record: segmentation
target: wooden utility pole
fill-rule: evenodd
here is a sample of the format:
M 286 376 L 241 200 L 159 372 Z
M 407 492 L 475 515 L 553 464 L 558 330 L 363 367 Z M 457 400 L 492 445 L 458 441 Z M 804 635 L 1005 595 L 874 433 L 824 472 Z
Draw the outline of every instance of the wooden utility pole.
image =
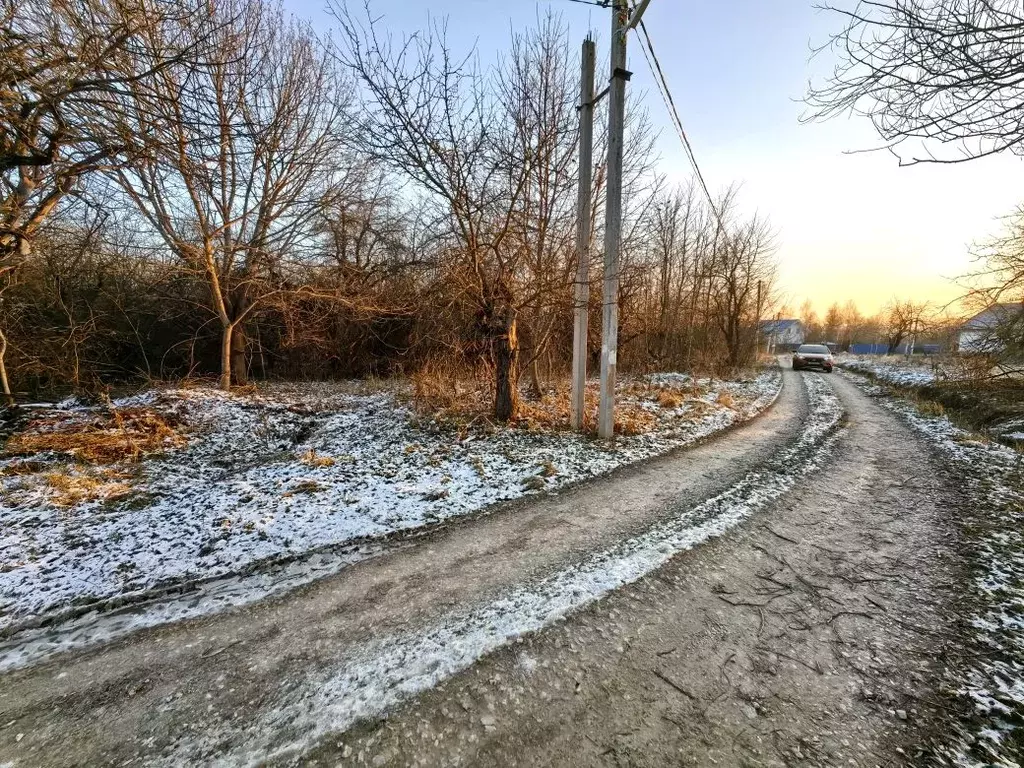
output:
M 582 430 L 585 425 L 585 396 L 589 317 L 589 294 L 591 239 L 592 153 L 596 48 L 594 41 L 588 37 L 583 43 L 581 59 L 581 91 L 579 113 L 579 167 L 576 246 L 577 266 L 575 289 L 573 357 L 570 422 L 573 430 Z
M 604 254 L 603 304 L 600 399 L 598 425 L 598 433 L 601 438 L 610 439 L 614 437 L 614 408 L 617 358 L 619 272 L 619 252 L 621 241 L 622 177 L 626 82 L 631 75 L 626 69 L 626 45 L 630 19 L 626 0 L 613 0 L 609 97 L 609 114 Z

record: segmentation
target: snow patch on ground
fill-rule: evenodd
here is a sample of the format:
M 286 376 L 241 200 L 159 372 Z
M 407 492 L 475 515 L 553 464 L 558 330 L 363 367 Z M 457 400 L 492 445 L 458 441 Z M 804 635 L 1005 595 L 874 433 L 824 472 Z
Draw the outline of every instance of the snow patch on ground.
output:
M 199 740 L 182 739 L 165 759 L 167 765 L 215 760 L 218 764 L 237 765 L 262 762 L 275 755 L 300 753 L 328 734 L 343 731 L 360 719 L 375 716 L 408 697 L 429 688 L 471 666 L 480 657 L 563 618 L 617 588 L 637 580 L 660 567 L 678 553 L 724 533 L 782 496 L 826 458 L 839 433 L 843 409 L 831 388 L 821 376 L 803 377 L 809 392 L 810 415 L 798 441 L 721 494 L 694 507 L 680 510 L 674 518 L 533 584 L 523 586 L 484 606 L 452 613 L 436 625 L 417 632 L 383 637 L 346 651 L 346 660 L 338 667 L 313 674 L 284 693 L 257 722 L 242 726 L 226 721 L 209 729 Z M 237 744 L 241 749 L 228 755 L 221 751 L 225 743 Z
M 1016 730 L 1024 719 L 1024 456 L 1014 450 L 954 426 L 947 417 L 925 416 L 904 400 L 886 397 L 880 401 L 900 416 L 938 448 L 961 477 L 972 501 L 969 520 L 962 521 L 979 604 L 983 609 L 971 622 L 978 631 L 976 640 L 981 649 L 972 668 L 959 671 L 955 684 L 960 695 L 971 700 L 976 716 L 974 721 L 962 724 L 947 750 L 952 764 L 974 768 L 993 766 L 1019 768 L 1021 733 Z M 863 388 L 878 395 L 887 391 L 863 377 L 851 376 Z
M 46 473 L 67 468 L 67 460 L 50 454 L 31 457 L 43 466 L 34 472 L 6 472 L 21 458 L 0 458 L 0 635 L 25 628 L 30 648 L 15 637 L 0 654 L 0 667 L 18 665 L 43 653 L 246 602 L 318 577 L 379 550 L 384 537 L 482 510 L 499 501 L 547 492 L 698 441 L 761 412 L 775 400 L 781 384 L 780 372 L 773 370 L 743 381 L 697 381 L 675 373 L 674 378 L 694 390 L 678 407 L 660 407 L 656 391 L 633 386 L 628 395 L 654 414 L 655 426 L 650 433 L 619 438 L 613 447 L 573 432 L 514 429 L 456 431 L 418 418 L 389 391 L 357 395 L 333 385 L 270 388 L 258 395 L 238 396 L 207 389 L 155 390 L 113 403 L 117 407 L 147 406 L 181 419 L 193 431 L 188 446 L 123 468 L 133 474 L 131 495 L 114 501 L 91 500 L 63 508 L 54 504 Z M 190 592 L 185 598 L 150 609 L 123 613 L 105 624 L 103 616 L 79 616 L 86 610 L 148 600 L 173 590 Z M 32 626 L 55 618 L 72 619 L 71 631 L 58 639 Z M 88 410 L 69 400 L 55 407 L 71 419 L 88 418 Z M 212 579 L 228 580 L 198 593 L 193 588 Z
M 918 361 L 908 361 L 900 356 L 889 356 L 878 358 L 847 355 L 841 355 L 836 358 L 837 365 L 852 371 L 869 374 L 886 383 L 904 387 L 918 387 L 930 385 L 936 381 L 938 370 L 930 360 Z

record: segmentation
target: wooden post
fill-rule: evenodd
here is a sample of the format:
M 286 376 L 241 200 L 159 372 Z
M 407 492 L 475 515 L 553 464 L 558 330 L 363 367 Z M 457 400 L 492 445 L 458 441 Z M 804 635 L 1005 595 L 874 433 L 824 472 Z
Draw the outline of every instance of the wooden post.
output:
M 579 113 L 579 166 L 576 247 L 577 265 L 575 293 L 572 379 L 570 420 L 572 429 L 583 430 L 585 425 L 585 391 L 587 371 L 587 350 L 589 319 L 589 274 L 591 246 L 590 237 L 594 95 L 596 48 L 594 41 L 588 37 L 583 43 L 581 59 L 581 91 Z
M 621 243 L 622 177 L 626 82 L 631 75 L 626 69 L 626 42 L 630 19 L 626 0 L 613 0 L 609 97 L 609 115 L 604 253 L 603 304 L 601 365 L 601 388 L 598 425 L 599 437 L 611 440 L 614 436 L 614 406 L 617 359 L 619 269 L 619 252 Z

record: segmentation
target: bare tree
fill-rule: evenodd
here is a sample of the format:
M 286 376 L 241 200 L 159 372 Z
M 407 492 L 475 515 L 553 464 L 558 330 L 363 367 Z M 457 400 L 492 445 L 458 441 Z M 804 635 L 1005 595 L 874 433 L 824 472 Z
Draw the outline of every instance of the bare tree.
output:
M 106 163 L 121 150 L 119 112 L 110 104 L 129 87 L 143 88 L 158 71 L 190 54 L 190 49 L 171 36 L 159 47 L 145 45 L 153 29 L 176 18 L 202 16 L 202 6 L 191 7 L 187 1 L 150 3 L 139 0 L 0 0 L 0 388 L 8 402 L 13 402 L 5 362 L 7 347 L 2 296 L 14 283 L 18 266 L 29 253 L 40 229 L 65 197 L 74 192 L 85 175 Z
M 529 369 L 534 395 L 541 395 L 539 363 L 553 333 L 567 313 L 573 267 L 576 204 L 578 123 L 576 111 L 577 96 L 573 74 L 575 70 L 566 28 L 557 16 L 550 12 L 542 16 L 534 29 L 513 35 L 509 54 L 500 62 L 496 84 L 502 114 L 509 123 L 511 142 L 507 149 L 511 163 L 521 158 L 527 169 L 527 179 L 519 198 L 510 201 L 515 210 L 508 248 L 522 253 L 515 261 L 516 308 L 521 330 L 521 369 Z
M 1024 204 L 1013 213 L 1003 219 L 1003 233 L 989 239 L 974 250 L 975 259 L 978 265 L 974 272 L 965 278 L 970 288 L 971 304 L 984 306 L 1000 302 L 1024 301 Z
M 294 288 L 287 262 L 309 247 L 314 223 L 329 198 L 346 120 L 347 94 L 331 59 L 306 26 L 286 19 L 280 7 L 257 0 L 217 0 L 212 17 L 182 20 L 181 34 L 191 40 L 206 40 L 207 50 L 203 58 L 160 70 L 152 87 L 132 90 L 126 104 L 131 123 L 125 139 L 132 161 L 116 169 L 116 179 L 144 217 L 185 267 L 207 282 L 212 309 L 221 326 L 221 386 L 225 389 L 248 380 L 246 321 L 262 301 Z
M 894 298 L 887 306 L 884 311 L 885 334 L 887 345 L 887 354 L 892 354 L 896 352 L 899 346 L 917 332 L 924 322 L 924 316 L 929 307 L 928 302 L 915 302 L 911 300 L 900 300 Z
M 837 301 L 831 305 L 826 312 L 823 322 L 824 326 L 825 341 L 838 343 L 843 327 L 843 314 Z
M 810 120 L 851 112 L 869 117 L 882 140 L 904 163 L 929 162 L 960 162 L 1004 151 L 1024 152 L 1024 129 L 1019 118 L 1024 106 L 1024 11 L 1016 0 L 866 0 L 843 7 L 823 5 L 843 19 L 843 28 L 823 47 L 838 56 L 838 64 L 826 82 L 809 90 Z M 936 153 L 938 146 L 948 151 Z
M 731 226 L 721 238 L 715 270 L 712 301 L 715 308 L 715 320 L 723 335 L 727 352 L 726 365 L 734 370 L 746 361 L 745 347 L 753 342 L 753 333 L 757 320 L 757 284 L 761 282 L 763 295 L 768 296 L 775 276 L 775 263 L 773 257 L 776 249 L 775 236 L 768 222 L 756 215 L 748 220 Z M 722 211 L 727 217 L 729 211 Z
M 529 363 L 538 359 L 556 322 L 554 290 L 568 287 L 575 163 L 574 79 L 564 27 L 552 16 L 544 17 L 535 31 L 513 37 L 511 54 L 497 68 L 485 73 L 475 63 L 472 55 L 457 59 L 449 47 L 441 23 L 400 43 L 385 35 L 368 13 L 360 19 L 342 4 L 331 7 L 340 24 L 343 42 L 341 60 L 362 82 L 366 99 L 359 146 L 411 184 L 432 212 L 437 230 L 447 234 L 447 244 L 440 249 L 445 283 L 442 290 L 453 312 L 458 305 L 471 308 L 484 354 L 493 371 L 496 419 L 506 420 L 516 414 L 522 330 L 526 330 Z
M 839 341 L 840 345 L 840 350 L 848 350 L 851 343 L 856 342 L 861 335 L 862 337 L 865 327 L 865 320 L 854 301 L 848 300 L 843 306 L 841 310 L 841 321 L 842 333 Z

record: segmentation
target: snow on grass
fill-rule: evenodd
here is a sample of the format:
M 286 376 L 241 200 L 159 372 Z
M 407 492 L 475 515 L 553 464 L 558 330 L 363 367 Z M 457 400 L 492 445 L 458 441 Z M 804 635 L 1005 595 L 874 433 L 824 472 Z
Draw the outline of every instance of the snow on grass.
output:
M 908 361 L 902 356 L 871 357 L 848 355 L 841 355 L 835 359 L 839 366 L 856 372 L 869 374 L 886 383 L 904 387 L 920 387 L 930 385 L 936 381 L 938 370 L 930 359 Z
M 1024 720 L 1024 456 L 1014 450 L 954 426 L 945 416 L 926 415 L 904 400 L 887 397 L 881 401 L 911 425 L 942 453 L 964 484 L 970 503 L 961 524 L 979 612 L 972 621 L 980 651 L 969 669 L 957 670 L 954 686 L 959 694 L 970 700 L 975 714 L 973 721 L 960 724 L 946 751 L 952 764 L 974 768 L 991 765 L 1018 768 L 1024 735 L 1019 729 Z M 860 377 L 853 378 L 862 387 L 878 394 L 886 391 Z
M 613 447 L 567 431 L 457 430 L 419 418 L 390 391 L 356 395 L 339 386 L 309 385 L 272 388 L 253 396 L 230 395 L 214 390 L 154 390 L 113 403 L 115 408 L 150 408 L 190 426 L 188 447 L 113 467 L 74 465 L 56 454 L 0 458 L 0 634 L 84 611 L 83 606 L 112 605 L 212 578 L 235 576 L 339 547 L 347 548 L 334 565 L 350 562 L 359 544 L 481 510 L 499 501 L 546 492 L 694 442 L 760 412 L 776 398 L 781 380 L 778 371 L 766 371 L 755 378 L 731 382 L 701 382 L 678 408 L 657 406 L 657 389 L 632 386 L 630 398 L 652 411 L 654 428 L 646 434 L 620 438 Z M 86 423 L 89 411 L 67 401 L 58 405 L 67 421 Z M 54 475 L 64 475 L 59 484 L 83 485 L 90 490 L 81 497 L 58 495 Z M 227 598 L 206 602 L 206 607 L 254 598 L 243 590 L 229 591 Z M 117 494 L 104 492 L 104 473 L 115 473 Z M 300 570 L 291 573 L 292 583 L 311 575 Z M 136 619 L 137 626 L 149 624 L 153 616 Z M 325 558 L 316 575 L 332 567 Z M 255 593 L 266 594 L 255 579 Z
M 470 666 L 482 656 L 561 619 L 607 594 L 656 570 L 677 555 L 727 531 L 781 497 L 804 476 L 818 468 L 837 438 L 843 411 L 830 386 L 818 375 L 803 378 L 809 391 L 810 415 L 797 441 L 719 495 L 696 506 L 680 510 L 672 519 L 534 583 L 517 588 L 489 604 L 452 613 L 436 625 L 414 632 L 377 638 L 361 646 L 345 650 L 345 661 L 336 668 L 313 675 L 285 691 L 256 722 L 243 727 L 228 721 L 212 727 L 197 740 L 184 737 L 164 760 L 167 765 L 212 761 L 222 765 L 259 764 L 280 755 L 307 750 L 325 735 L 344 731 L 360 719 L 376 716 L 406 698 L 435 685 Z M 220 751 L 228 742 L 245 746 L 230 755 Z

